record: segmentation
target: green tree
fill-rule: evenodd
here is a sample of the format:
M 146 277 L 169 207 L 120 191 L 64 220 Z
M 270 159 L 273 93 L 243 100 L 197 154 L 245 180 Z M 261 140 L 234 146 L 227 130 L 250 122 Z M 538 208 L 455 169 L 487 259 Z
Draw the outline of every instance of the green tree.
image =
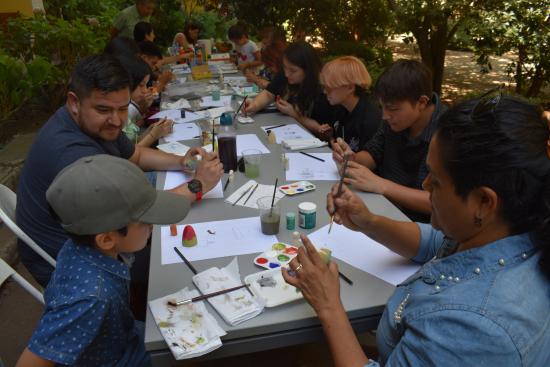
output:
M 481 10 L 495 2 L 502 2 L 491 0 L 386 0 L 396 19 L 396 32 L 411 32 L 418 45 L 422 61 L 433 72 L 433 90 L 440 94 L 444 73 L 445 53 L 450 42 L 458 30 L 469 21 L 481 21 Z
M 499 55 L 511 51 L 517 53 L 517 59 L 509 64 L 508 71 L 513 76 L 516 83 L 516 92 L 530 98 L 538 96 L 544 86 L 550 83 L 550 0 L 539 0 L 536 5 L 530 0 L 511 0 L 501 2 L 499 7 L 482 12 L 483 22 L 473 24 L 469 31 L 472 38 L 475 51 L 478 56 L 478 62 L 487 68 L 491 67 L 489 60 L 490 55 Z

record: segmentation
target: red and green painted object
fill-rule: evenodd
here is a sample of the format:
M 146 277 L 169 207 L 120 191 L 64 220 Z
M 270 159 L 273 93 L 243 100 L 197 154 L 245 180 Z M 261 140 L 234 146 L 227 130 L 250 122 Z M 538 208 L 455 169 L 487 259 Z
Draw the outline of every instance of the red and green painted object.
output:
M 183 246 L 188 247 L 192 247 L 196 245 L 197 245 L 197 239 L 196 234 L 192 226 L 188 225 L 187 224 L 184 228 L 182 238 L 182 242 Z

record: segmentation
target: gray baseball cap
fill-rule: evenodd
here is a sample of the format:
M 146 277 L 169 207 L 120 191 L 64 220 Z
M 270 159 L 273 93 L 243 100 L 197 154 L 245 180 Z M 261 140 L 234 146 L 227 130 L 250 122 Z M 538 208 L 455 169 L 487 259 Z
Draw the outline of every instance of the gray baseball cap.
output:
M 63 169 L 55 178 L 46 193 L 47 200 L 60 219 L 62 227 L 68 232 L 79 235 L 93 235 L 122 228 L 133 222 L 137 222 L 153 224 L 170 224 L 180 222 L 187 214 L 190 208 L 190 203 L 186 198 L 176 194 L 164 191 L 158 191 L 153 188 L 140 168 L 128 160 L 108 155 L 96 155 L 82 158 Z

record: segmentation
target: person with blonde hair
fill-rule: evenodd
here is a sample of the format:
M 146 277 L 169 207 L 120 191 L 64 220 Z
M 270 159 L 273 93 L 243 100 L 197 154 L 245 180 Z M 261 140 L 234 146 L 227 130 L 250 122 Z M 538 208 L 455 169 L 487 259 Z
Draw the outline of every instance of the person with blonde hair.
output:
M 337 105 L 343 107 L 339 117 L 332 125 L 334 138 L 342 138 L 354 152 L 360 151 L 365 144 L 376 132 L 382 120 L 380 108 L 369 97 L 367 91 L 371 85 L 372 81 L 367 69 L 358 58 L 351 56 L 343 56 L 328 62 L 321 71 L 320 80 L 330 105 Z

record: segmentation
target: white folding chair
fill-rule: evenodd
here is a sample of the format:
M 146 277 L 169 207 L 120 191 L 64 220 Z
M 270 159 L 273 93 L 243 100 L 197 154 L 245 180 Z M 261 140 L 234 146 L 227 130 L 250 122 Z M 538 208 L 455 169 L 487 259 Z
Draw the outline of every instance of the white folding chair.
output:
M 15 222 L 16 194 L 6 186 L 0 184 L 0 218 L 9 229 L 16 234 L 17 237 L 23 241 L 51 265 L 55 268 L 56 264 L 56 261 L 25 233 L 19 228 Z
M 8 264 L 4 260 L 0 258 L 0 285 L 2 285 L 7 279 L 11 277 L 12 279 L 26 290 L 41 303 L 44 304 L 43 294 L 25 279 L 18 273 Z

